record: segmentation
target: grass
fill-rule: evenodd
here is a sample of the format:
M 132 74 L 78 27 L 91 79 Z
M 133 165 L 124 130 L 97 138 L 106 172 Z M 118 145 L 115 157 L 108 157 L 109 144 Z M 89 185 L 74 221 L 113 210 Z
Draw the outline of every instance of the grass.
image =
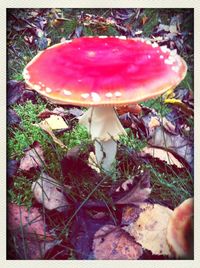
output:
M 45 155 L 45 163 L 44 170 L 52 177 L 58 180 L 62 180 L 62 175 L 60 161 L 67 152 L 79 144 L 83 153 L 87 151 L 88 147 L 91 143 L 89 135 L 85 127 L 78 125 L 75 121 L 71 129 L 58 137 L 69 149 L 62 149 L 59 145 L 55 144 L 50 136 L 34 124 L 38 123 L 42 120 L 38 118 L 38 114 L 47 108 L 51 110 L 53 106 L 38 98 L 36 105 L 29 101 L 22 104 L 15 104 L 12 107 L 21 118 L 21 123 L 19 127 L 8 127 L 8 159 L 21 159 L 24 155 L 24 150 L 30 146 L 34 141 L 38 141 L 41 145 Z M 152 191 L 150 198 L 155 202 L 169 205 L 173 208 L 184 200 L 193 195 L 193 184 L 191 174 L 184 172 L 180 173 L 172 168 L 172 170 L 166 168 L 160 169 L 160 167 L 154 163 L 149 163 L 139 168 L 150 170 Z M 120 174 L 116 171 L 110 176 L 103 178 L 101 182 L 96 185 L 86 177 L 80 179 L 80 177 L 71 177 L 67 184 L 77 190 L 68 192 L 72 199 L 82 201 L 81 205 L 73 212 L 67 223 L 63 223 L 63 230 L 67 231 L 74 218 L 83 205 L 91 198 L 105 202 L 108 208 L 108 212 L 111 216 L 117 222 L 115 218 L 109 210 L 112 203 L 106 191 L 116 179 L 120 180 Z M 26 30 L 20 34 L 16 35 L 11 31 L 9 32 L 8 55 L 8 76 L 9 80 L 14 79 L 19 81 L 23 81 L 22 72 L 25 66 L 38 52 L 38 48 L 34 45 L 30 46 L 24 39 L 24 35 L 30 35 L 30 31 Z M 51 45 L 60 42 L 61 38 L 67 38 L 75 30 L 78 24 L 75 15 L 80 14 L 80 10 L 76 9 L 61 9 L 60 14 L 69 20 L 56 24 L 54 14 L 52 10 L 46 9 L 48 21 L 45 29 L 46 37 L 51 39 Z M 18 174 L 13 180 L 13 184 L 8 190 L 8 200 L 19 205 L 24 205 L 29 208 L 32 206 L 33 198 L 31 187 L 33 181 L 37 180 L 38 174 L 29 180 L 23 175 Z M 161 18 L 162 23 L 169 24 L 170 10 L 164 11 L 164 9 L 144 9 L 143 15 L 148 18 L 147 22 L 141 27 L 145 36 L 148 37 Z M 127 130 L 127 136 L 120 136 L 120 145 L 124 145 L 127 150 L 132 149 L 140 152 L 147 144 L 147 140 L 135 138 L 131 130 Z M 163 101 L 162 96 L 156 99 L 142 102 L 142 104 L 157 111 L 161 118 L 167 115 L 171 110 Z M 111 24 L 103 33 L 101 28 L 91 27 L 84 27 L 82 34 L 86 36 L 99 35 L 121 35 Z M 185 59 L 189 62 L 189 71 L 180 86 L 193 90 L 193 69 L 192 65 L 193 61 L 193 54 L 188 55 L 184 54 Z M 129 156 L 123 163 L 125 170 L 122 178 L 131 178 L 137 171 L 138 166 L 133 168 L 129 166 Z M 89 9 L 84 12 L 101 15 L 109 15 L 108 10 L 104 9 L 95 10 Z M 22 9 L 17 16 L 17 10 L 13 11 L 16 16 L 27 19 L 27 10 Z M 192 18 L 191 17 L 187 17 L 187 21 L 190 26 Z M 193 125 L 193 120 L 189 118 L 190 122 L 191 128 Z M 174 14 L 178 14 L 179 10 L 174 10 Z M 10 28 L 13 29 L 12 23 Z
M 145 140 L 141 140 L 134 137 L 134 135 L 130 129 L 127 129 L 126 132 L 127 132 L 127 136 L 123 135 L 120 136 L 120 143 L 128 147 L 129 148 L 133 149 L 137 151 L 143 150 L 142 149 L 146 146 L 147 142 Z
M 8 156 L 9 158 L 13 158 L 20 159 L 24 154 L 24 150 L 29 146 L 35 141 L 39 141 L 42 145 L 46 144 L 47 135 L 40 129 L 33 124 L 39 123 L 38 114 L 41 112 L 46 108 L 46 104 L 40 100 L 36 105 L 29 101 L 22 105 L 21 104 L 17 104 L 13 106 L 14 111 L 20 116 L 21 120 L 20 128 L 12 129 L 14 128 L 8 128 L 8 132 L 10 137 L 8 140 Z
M 32 204 L 33 193 L 31 189 L 32 183 L 33 180 L 27 180 L 27 178 L 23 176 L 16 176 L 14 180 L 13 186 L 12 188 L 8 190 L 8 202 L 16 203 L 18 206 L 23 205 L 28 208 L 29 208 L 33 205 Z

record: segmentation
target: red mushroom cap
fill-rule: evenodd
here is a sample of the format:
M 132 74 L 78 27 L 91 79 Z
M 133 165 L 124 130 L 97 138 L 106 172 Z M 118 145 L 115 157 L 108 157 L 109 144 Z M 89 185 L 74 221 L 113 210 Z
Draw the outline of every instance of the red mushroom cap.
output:
M 32 60 L 26 67 L 24 71 L 24 77 L 28 85 L 51 100 L 58 103 L 80 105 L 84 106 L 105 105 L 114 105 L 134 103 L 150 98 L 155 97 L 163 93 L 167 90 L 176 87 L 184 77 L 187 69 L 186 64 L 182 58 L 176 54 L 176 51 L 171 51 L 166 47 L 160 47 L 155 43 L 138 38 L 132 39 L 126 39 L 122 37 L 103 37 L 85 37 L 79 38 L 55 45 L 38 54 Z

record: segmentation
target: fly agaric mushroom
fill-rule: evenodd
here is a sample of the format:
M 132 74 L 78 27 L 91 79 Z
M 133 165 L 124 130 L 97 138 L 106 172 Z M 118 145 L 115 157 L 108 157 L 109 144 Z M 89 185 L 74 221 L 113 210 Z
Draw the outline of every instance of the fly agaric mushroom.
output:
M 26 83 L 32 88 L 55 103 L 68 104 L 90 107 L 80 119 L 79 123 L 85 125 L 90 132 L 92 138 L 95 142 L 95 150 L 97 162 L 102 165 L 105 170 L 109 170 L 115 159 L 117 148 L 116 140 L 118 140 L 120 135 L 126 133 L 119 120 L 113 106 L 137 103 L 144 100 L 158 96 L 168 90 L 176 87 L 184 77 L 187 69 L 185 61 L 181 57 L 177 55 L 176 50 L 170 50 L 165 46 L 159 47 L 157 43 L 153 43 L 140 38 L 112 37 L 100 36 L 98 37 L 84 37 L 71 40 L 50 47 L 36 55 L 25 68 L 23 73 Z
M 193 214 L 194 216 L 193 209 L 193 198 L 189 198 L 182 203 L 177 207 L 174 210 L 168 224 L 167 231 L 167 240 L 172 252 L 174 253 L 176 257 L 191 258 L 193 255 Z

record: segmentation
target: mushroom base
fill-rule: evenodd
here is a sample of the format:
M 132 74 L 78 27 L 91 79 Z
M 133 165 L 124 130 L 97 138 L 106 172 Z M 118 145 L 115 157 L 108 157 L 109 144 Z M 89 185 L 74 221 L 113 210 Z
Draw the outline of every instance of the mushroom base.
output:
M 119 120 L 113 107 L 102 106 L 98 107 L 92 107 L 87 110 L 79 119 L 79 123 L 85 126 L 88 130 L 91 136 L 92 140 L 94 140 L 95 150 L 97 165 L 99 165 L 106 170 L 110 170 L 112 164 L 115 160 L 117 149 L 117 140 L 119 139 L 119 135 L 123 134 L 126 135 L 125 131 Z

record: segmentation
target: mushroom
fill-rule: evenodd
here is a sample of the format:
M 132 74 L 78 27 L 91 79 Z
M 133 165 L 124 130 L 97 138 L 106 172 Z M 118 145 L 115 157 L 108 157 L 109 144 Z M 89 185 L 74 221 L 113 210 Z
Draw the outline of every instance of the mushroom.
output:
M 193 207 L 193 198 L 189 198 L 182 203 L 177 207 L 174 210 L 168 224 L 167 231 L 167 241 L 169 245 L 171 250 L 175 255 L 178 258 L 192 258 L 193 256 L 193 214 L 194 216 Z
M 26 83 L 33 89 L 55 103 L 76 105 L 90 107 L 80 119 L 79 122 L 87 127 L 95 146 L 95 150 L 97 162 L 104 170 L 110 170 L 115 159 L 117 148 L 117 141 L 120 135 L 126 133 L 117 116 L 114 107 L 119 105 L 134 104 L 147 99 L 157 97 L 169 89 L 174 89 L 184 77 L 187 69 L 185 61 L 177 54 L 176 50 L 170 50 L 165 46 L 159 47 L 157 43 L 152 43 L 148 40 L 140 38 L 112 37 L 100 36 L 98 37 L 84 37 L 66 41 L 48 48 L 37 55 L 31 61 L 25 68 L 23 73 Z

